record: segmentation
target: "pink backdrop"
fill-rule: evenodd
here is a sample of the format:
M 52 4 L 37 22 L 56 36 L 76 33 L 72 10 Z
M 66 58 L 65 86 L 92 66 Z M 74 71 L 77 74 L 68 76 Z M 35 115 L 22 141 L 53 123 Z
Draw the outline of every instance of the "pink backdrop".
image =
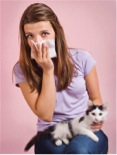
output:
M 76 47 L 83 48 L 91 52 L 91 53 L 97 61 L 97 71 L 98 71 L 100 87 L 103 100 L 109 102 L 109 113 L 108 118 L 103 127 L 103 129 L 109 138 L 109 153 L 116 153 L 116 102 L 115 98 L 116 98 L 115 78 L 116 70 L 115 71 L 116 56 L 115 29 L 116 15 L 115 17 L 116 9 L 116 4 L 115 0 L 105 1 L 92 0 L 82 1 L 79 0 L 75 1 L 53 1 L 47 1 L 39 0 L 36 2 L 43 2 L 51 7 L 55 11 L 59 18 L 64 28 L 68 43 L 70 47 Z M 2 1 L 2 38 L 1 69 L 1 86 L 2 90 L 1 107 L 2 111 L 1 114 L 1 129 L 2 133 L 1 146 L 1 153 L 19 153 L 24 153 L 23 149 L 28 140 L 36 133 L 36 124 L 37 118 L 31 111 L 25 101 L 21 93 L 20 89 L 16 88 L 12 82 L 12 69 L 19 56 L 19 50 L 18 31 L 19 21 L 22 14 L 26 7 L 32 3 L 37 1 L 23 1 Z M 33 153 L 33 148 L 28 152 L 29 153 Z

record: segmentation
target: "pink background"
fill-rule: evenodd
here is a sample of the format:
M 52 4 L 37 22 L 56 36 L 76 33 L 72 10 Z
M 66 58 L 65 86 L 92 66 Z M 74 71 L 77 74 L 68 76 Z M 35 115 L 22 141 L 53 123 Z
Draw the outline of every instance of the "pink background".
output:
M 2 90 L 1 94 L 2 96 L 1 101 L 1 128 L 2 134 L 1 145 L 1 149 L 0 153 L 19 153 L 24 153 L 23 149 L 25 145 L 28 141 L 36 132 L 36 124 L 37 118 L 31 111 L 25 101 L 21 93 L 20 89 L 16 88 L 12 82 L 12 70 L 13 66 L 18 59 L 19 55 L 18 29 L 20 18 L 23 12 L 27 6 L 34 2 L 43 2 L 51 7 L 58 16 L 62 25 L 63 25 L 69 46 L 83 48 L 91 52 L 97 62 L 97 69 L 99 78 L 100 88 L 103 99 L 103 101 L 107 101 L 109 104 L 109 113 L 108 118 L 103 127 L 103 129 L 109 138 L 109 152 L 115 155 L 116 151 L 116 94 L 115 96 L 116 90 L 115 82 L 116 72 L 116 45 L 115 40 L 116 30 L 116 4 L 115 0 L 105 1 L 92 0 L 82 1 L 84 0 L 70 1 L 45 1 L 41 0 L 35 1 L 22 1 L 2 1 L 2 32 L 1 38 L 2 42 L 1 65 L 1 86 Z M 33 153 L 33 148 L 28 152 L 29 153 Z

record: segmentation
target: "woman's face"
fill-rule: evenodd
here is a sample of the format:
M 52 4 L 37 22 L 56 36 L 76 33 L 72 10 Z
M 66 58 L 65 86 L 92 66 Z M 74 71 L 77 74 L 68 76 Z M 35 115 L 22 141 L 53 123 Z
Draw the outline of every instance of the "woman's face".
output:
M 38 42 L 44 40 L 51 39 L 55 39 L 55 33 L 53 28 L 49 21 L 40 21 L 42 22 L 33 23 L 29 23 L 24 25 L 24 29 L 25 35 L 27 39 L 27 41 L 30 47 L 31 47 L 32 43 L 31 40 L 35 41 L 33 42 Z

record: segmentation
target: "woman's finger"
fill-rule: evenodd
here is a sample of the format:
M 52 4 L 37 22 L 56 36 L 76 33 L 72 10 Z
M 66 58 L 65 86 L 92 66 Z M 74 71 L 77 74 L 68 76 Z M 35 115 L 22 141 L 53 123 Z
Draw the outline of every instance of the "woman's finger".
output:
M 49 52 L 49 48 L 46 44 L 46 57 L 49 58 L 50 58 Z
M 97 130 L 95 129 L 101 129 L 103 122 L 99 122 L 101 123 L 94 123 L 91 125 L 91 129 Z
M 37 47 L 38 51 L 37 52 L 37 56 L 40 61 L 42 58 L 42 49 L 40 44 L 38 42 Z
M 99 129 L 103 126 L 101 125 L 97 125 L 99 126 L 91 126 L 91 129 Z
M 35 46 L 32 42 L 31 44 L 31 51 L 34 57 L 34 59 L 37 55 L 37 51 Z
M 46 57 L 46 44 L 44 43 L 42 43 L 42 58 L 45 59 Z

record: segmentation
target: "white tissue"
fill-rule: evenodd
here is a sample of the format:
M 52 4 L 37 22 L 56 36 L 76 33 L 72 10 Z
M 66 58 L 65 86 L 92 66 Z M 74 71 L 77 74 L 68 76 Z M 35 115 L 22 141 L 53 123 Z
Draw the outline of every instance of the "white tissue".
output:
M 49 47 L 49 54 L 50 58 L 58 57 L 57 56 L 55 49 L 55 40 L 51 40 L 53 39 L 49 40 L 43 40 L 40 42 L 35 42 L 32 40 L 31 40 L 33 44 L 34 44 L 37 51 L 38 51 L 37 43 L 38 45 L 39 43 L 41 47 L 43 42 L 44 43 Z M 31 58 L 34 59 L 34 56 L 31 50 Z

